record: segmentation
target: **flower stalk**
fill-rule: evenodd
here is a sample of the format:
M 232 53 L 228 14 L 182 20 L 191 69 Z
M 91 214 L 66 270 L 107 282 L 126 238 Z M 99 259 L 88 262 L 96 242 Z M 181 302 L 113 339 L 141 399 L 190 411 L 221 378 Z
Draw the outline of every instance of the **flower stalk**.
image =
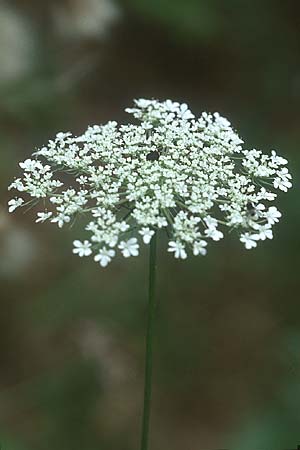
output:
M 144 391 L 143 418 L 142 427 L 141 450 L 148 450 L 149 438 L 149 432 L 151 408 L 152 384 L 153 358 L 153 344 L 155 324 L 157 306 L 155 293 L 156 273 L 156 259 L 157 237 L 157 231 L 153 236 L 150 243 L 149 270 L 149 289 L 148 318 L 147 323 L 146 346 L 145 368 Z

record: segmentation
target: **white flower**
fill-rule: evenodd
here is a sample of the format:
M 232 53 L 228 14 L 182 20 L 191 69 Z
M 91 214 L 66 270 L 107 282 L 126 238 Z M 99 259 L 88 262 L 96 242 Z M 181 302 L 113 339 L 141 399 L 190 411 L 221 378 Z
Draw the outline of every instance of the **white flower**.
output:
M 266 200 L 273 201 L 278 196 L 276 195 L 278 194 L 269 192 L 263 187 L 258 194 L 257 197 L 260 200 Z
M 249 234 L 250 233 L 246 233 L 241 235 L 240 240 L 243 244 L 244 243 L 246 249 L 251 249 L 256 247 L 257 245 L 256 238 L 255 240 L 254 236 Z
M 77 240 L 76 239 L 73 243 L 74 246 L 73 251 L 74 254 L 78 254 L 78 256 L 83 257 L 92 255 L 91 244 L 88 240 L 86 240 L 82 243 L 81 241 Z
M 158 228 L 166 227 L 168 226 L 168 222 L 165 217 L 157 217 L 157 224 Z
M 272 239 L 273 237 L 271 226 L 268 222 L 267 224 L 263 225 L 257 225 L 253 228 L 257 229 L 257 233 L 253 234 L 253 239 L 257 240 L 261 240 Z
M 125 258 L 139 255 L 138 237 L 142 236 L 143 244 L 149 244 L 155 232 L 160 233 L 166 232 L 169 238 L 168 250 L 177 258 L 186 259 L 188 254 L 205 255 L 209 242 L 223 239 L 226 229 L 235 232 L 247 249 L 255 247 L 258 240 L 272 239 L 272 227 L 282 215 L 272 203 L 276 198 L 275 188 L 286 192 L 292 185 L 286 159 L 279 156 L 274 150 L 268 155 L 257 149 L 243 149 L 244 143 L 227 119 L 217 114 L 202 113 L 197 119 L 185 103 L 181 104 L 170 100 L 136 99 L 132 108 L 125 109 L 137 119 L 134 124 L 119 125 L 115 120 L 102 125 L 89 126 L 81 136 L 74 136 L 70 133 L 59 133 L 30 158 L 21 163 L 22 176 L 14 180 L 10 187 L 27 195 L 26 204 L 43 198 L 44 210 L 50 202 L 52 213 L 38 213 L 37 223 L 48 219 L 60 227 L 72 223 L 79 217 L 83 223 L 83 228 L 89 235 L 88 243 L 92 243 L 98 262 L 103 266 L 120 250 Z M 9 204 L 10 211 L 21 205 L 22 199 L 12 199 Z M 89 244 L 86 252 L 92 253 Z
M 175 258 L 180 259 L 185 259 L 187 258 L 187 254 L 184 247 L 182 243 L 178 242 L 171 241 L 170 243 L 169 241 L 169 246 L 168 251 L 170 252 L 174 252 L 174 254 Z
M 104 247 L 100 249 L 98 254 L 94 257 L 94 260 L 99 263 L 102 267 L 106 267 L 111 261 L 112 259 L 115 255 L 115 251 L 111 249 L 106 249 L 108 248 Z
M 13 212 L 24 203 L 24 200 L 21 198 L 14 198 L 16 199 L 11 199 L 8 203 L 9 208 L 8 209 L 11 214 Z
M 262 165 L 260 166 L 258 166 L 256 170 L 254 172 L 257 177 L 268 177 L 271 173 L 269 167 Z
M 281 165 L 285 165 L 289 162 L 286 159 L 281 157 L 276 154 L 276 151 L 272 150 L 271 155 L 271 163 L 276 167 L 280 166 Z
M 152 104 L 152 100 L 144 99 L 139 99 L 135 100 L 135 102 L 136 103 L 138 107 L 142 109 L 147 108 Z
M 143 227 L 139 232 L 142 236 L 143 237 L 143 241 L 145 244 L 149 244 L 153 235 L 155 234 L 154 230 L 152 230 L 148 227 Z
M 214 218 L 210 216 L 208 216 L 204 218 L 204 220 L 208 228 L 216 228 L 218 225 L 218 221 Z
M 71 219 L 71 217 L 64 212 L 61 212 L 58 216 L 54 217 L 51 221 L 53 223 L 57 223 L 59 228 L 62 228 L 65 223 L 69 223 Z
M 224 236 L 222 232 L 214 228 L 209 228 L 205 230 L 205 233 L 206 237 L 210 238 L 215 241 L 217 241 L 221 240 Z
M 275 188 L 278 189 L 283 190 L 281 191 L 287 192 L 289 188 L 293 187 L 292 186 L 292 183 L 288 180 L 284 178 L 278 177 L 274 179 L 274 183 L 273 183 Z
M 39 212 L 38 214 L 37 212 L 38 220 L 37 218 L 36 223 L 42 222 L 42 223 L 44 222 L 52 216 L 52 212 L 46 212 L 48 213 L 43 212 Z
M 199 241 L 194 243 L 193 250 L 193 254 L 196 256 L 200 254 L 204 256 L 205 255 L 207 254 L 207 251 L 205 247 L 207 246 L 207 242 L 203 240 L 201 240 Z
M 127 258 L 131 256 L 138 256 L 139 252 L 139 246 L 136 238 L 131 238 L 127 241 L 124 241 L 120 242 L 119 246 L 118 246 L 122 253 L 125 258 Z
M 24 186 L 21 180 L 20 179 L 20 178 L 16 179 L 15 178 L 14 182 L 9 185 L 8 190 L 15 189 L 19 191 L 20 192 L 24 191 Z
M 180 105 L 180 107 L 178 111 L 178 114 L 180 118 L 185 120 L 192 119 L 195 117 L 188 108 L 188 105 L 184 103 L 185 104 Z
M 87 177 L 82 175 L 83 176 L 78 177 L 76 180 L 79 184 L 84 185 L 88 182 L 88 178 Z
M 279 219 L 282 215 L 279 210 L 275 207 L 273 206 L 268 209 L 268 210 L 264 215 L 266 218 L 269 224 L 272 225 L 280 221 L 279 220 Z
M 37 164 L 39 165 L 40 163 L 35 160 L 27 159 L 23 162 L 20 162 L 19 165 L 24 171 L 32 172 L 36 170 Z

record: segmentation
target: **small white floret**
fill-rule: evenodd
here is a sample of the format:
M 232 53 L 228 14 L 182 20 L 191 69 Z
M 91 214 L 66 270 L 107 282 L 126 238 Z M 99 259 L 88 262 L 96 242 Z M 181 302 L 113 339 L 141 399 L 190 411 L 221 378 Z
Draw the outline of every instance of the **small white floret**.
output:
M 257 233 L 253 234 L 253 239 L 257 240 L 261 240 L 272 239 L 273 237 L 273 233 L 270 224 L 260 225 L 256 224 L 254 227 L 257 231 Z
M 48 213 L 42 212 L 38 212 L 37 215 L 38 219 L 37 217 L 36 222 L 37 223 L 41 222 L 42 223 L 49 219 L 52 215 L 54 213 L 50 212 L 46 212 Z
M 111 249 L 106 249 L 108 248 L 104 247 L 100 249 L 98 254 L 96 256 L 95 254 L 94 260 L 99 263 L 102 267 L 106 267 L 111 261 L 112 259 L 115 255 L 115 251 Z
M 249 233 L 245 233 L 241 235 L 240 240 L 245 246 L 246 249 L 251 249 L 257 247 L 257 243 L 255 238 L 251 235 Z
M 179 242 L 171 241 L 170 243 L 169 241 L 169 246 L 168 251 L 170 252 L 174 252 L 174 254 L 175 258 L 180 259 L 185 259 L 187 258 L 187 254 L 185 248 L 183 244 Z
M 78 241 L 80 240 L 75 240 L 73 243 L 74 246 L 73 251 L 74 254 L 78 254 L 78 256 L 82 257 L 86 257 L 92 255 L 91 244 L 88 240 L 83 241 L 85 242 Z
M 138 232 L 142 235 L 143 241 L 145 244 L 149 244 L 152 238 L 155 233 L 154 231 L 147 227 L 144 227 Z
M 21 198 L 14 198 L 16 199 L 11 199 L 8 203 L 9 208 L 8 209 L 11 214 L 13 212 L 24 203 L 24 200 Z
M 278 209 L 275 207 L 273 206 L 268 209 L 268 210 L 264 215 L 268 221 L 269 224 L 272 225 L 278 222 L 279 222 L 279 220 L 282 215 Z
M 118 246 L 122 253 L 125 258 L 127 258 L 131 256 L 138 256 L 139 252 L 139 246 L 136 238 L 131 238 L 127 241 L 122 241 Z
M 203 240 L 202 240 L 195 242 L 193 248 L 193 254 L 196 256 L 200 254 L 204 256 L 207 254 L 206 245 L 207 247 L 207 242 Z

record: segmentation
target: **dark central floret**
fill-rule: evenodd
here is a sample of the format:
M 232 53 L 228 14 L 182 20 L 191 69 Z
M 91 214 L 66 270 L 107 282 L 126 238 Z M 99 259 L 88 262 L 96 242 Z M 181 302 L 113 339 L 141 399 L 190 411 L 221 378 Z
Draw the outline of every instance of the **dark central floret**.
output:
M 146 159 L 149 161 L 156 161 L 158 160 L 160 155 L 159 154 L 157 151 L 151 151 L 148 155 L 147 153 Z

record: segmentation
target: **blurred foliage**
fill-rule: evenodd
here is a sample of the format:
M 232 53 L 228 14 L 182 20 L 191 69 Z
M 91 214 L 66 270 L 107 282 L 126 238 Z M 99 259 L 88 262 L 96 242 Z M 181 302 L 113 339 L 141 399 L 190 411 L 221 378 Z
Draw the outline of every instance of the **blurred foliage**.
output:
M 207 257 L 178 262 L 165 253 L 165 237 L 160 237 L 159 262 L 159 317 L 157 329 L 151 448 L 261 450 L 296 448 L 300 441 L 299 395 L 300 359 L 299 255 L 300 249 L 299 167 L 300 35 L 300 3 L 292 0 L 255 0 L 251 2 L 212 0 L 121 0 L 112 4 L 109 0 L 63 0 L 48 2 L 12 0 L 0 3 L 0 17 L 11 20 L 0 28 L 0 177 L 1 194 L 0 215 L 0 269 L 1 291 L 0 342 L 0 440 L 3 450 L 47 450 L 56 446 L 64 450 L 138 449 L 143 382 L 144 341 L 146 313 L 147 251 L 134 261 L 117 260 L 107 271 L 71 255 L 71 244 L 77 229 L 58 231 L 50 226 L 39 226 L 33 223 L 33 213 L 10 216 L 6 213 L 7 185 L 17 173 L 17 163 L 59 130 L 83 131 L 87 125 L 112 119 L 126 122 L 126 114 L 121 111 L 137 96 L 186 100 L 195 112 L 217 110 L 229 117 L 249 145 L 266 150 L 276 148 L 289 159 L 296 187 L 278 203 L 285 216 L 276 229 L 274 241 L 266 243 L 253 252 L 245 252 L 233 239 L 211 248 Z M 60 12 L 72 28 L 72 19 L 77 33 L 64 34 Z M 16 68 L 9 78 L 3 67 Z M 9 14 L 1 14 L 3 7 L 12 9 Z M 17 30 L 7 37 L 6 29 Z M 23 33 L 21 52 L 19 31 Z

